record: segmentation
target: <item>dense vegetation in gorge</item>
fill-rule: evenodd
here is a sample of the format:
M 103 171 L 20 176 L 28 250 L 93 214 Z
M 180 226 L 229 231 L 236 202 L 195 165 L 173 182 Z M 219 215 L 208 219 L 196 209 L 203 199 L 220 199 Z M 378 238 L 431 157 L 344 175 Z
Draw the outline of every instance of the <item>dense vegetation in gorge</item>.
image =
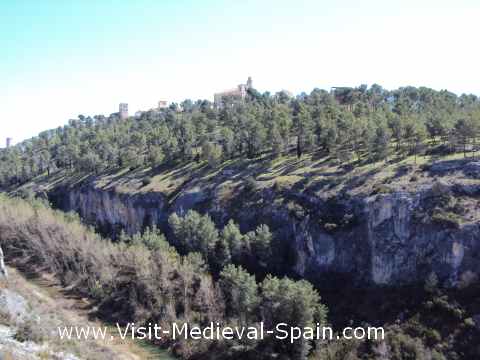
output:
M 307 282 L 269 276 L 258 283 L 253 275 L 234 265 L 225 266 L 214 281 L 200 253 L 190 251 L 187 256 L 181 256 L 166 241 L 163 235 L 154 229 L 130 237 L 124 236 L 119 244 L 100 237 L 79 222 L 77 216 L 52 210 L 37 200 L 31 203 L 18 199 L 10 199 L 0 196 L 0 241 L 10 259 L 15 262 L 53 272 L 66 284 L 74 284 L 76 289 L 98 301 L 100 313 L 109 320 L 124 323 L 133 322 L 146 324 L 152 322 L 166 326 L 177 321 L 208 325 L 211 321 L 255 327 L 260 321 L 271 324 L 278 322 L 278 314 L 282 314 L 282 321 L 293 326 L 313 326 L 317 323 L 325 324 L 327 309 L 321 304 L 318 292 Z M 269 338 L 260 344 L 253 341 L 243 344 L 210 343 L 206 341 L 179 341 L 175 346 L 176 353 L 187 358 L 217 349 L 219 356 L 225 356 L 228 349 L 237 344 L 237 351 L 259 358 L 264 354 L 280 352 L 284 355 L 304 359 L 312 346 L 308 341 L 301 341 L 291 344 Z M 217 230 L 207 220 L 197 216 L 199 227 L 191 226 L 194 214 L 190 213 L 185 220 L 172 219 L 177 234 L 188 234 L 207 247 L 212 235 Z M 235 236 L 234 224 L 230 224 L 229 229 L 224 229 L 222 236 L 223 243 Z M 260 354 L 257 347 L 262 349 Z
M 292 344 L 268 337 L 263 341 L 222 342 L 190 340 L 167 341 L 162 345 L 171 347 L 176 354 L 184 358 L 209 358 L 268 359 L 277 354 L 286 359 L 306 359 L 308 354 L 313 359 L 468 359 L 478 356 L 478 333 L 473 320 L 469 316 L 474 310 L 479 288 L 474 286 L 454 291 L 441 290 L 436 279 L 427 279 L 425 287 L 357 292 L 344 288 L 331 304 L 332 317 L 327 318 L 328 312 L 317 291 L 307 282 L 269 276 L 257 278 L 238 266 L 228 263 L 218 272 L 221 265 L 215 256 L 209 266 L 203 259 L 202 253 L 207 258 L 224 243 L 222 253 L 231 253 L 234 258 L 240 253 L 232 249 L 247 248 L 266 249 L 263 245 L 270 236 L 265 226 L 250 234 L 241 234 L 233 221 L 219 232 L 207 217 L 191 212 L 182 217 L 172 216 L 170 222 L 177 241 L 187 247 L 188 255 L 182 256 L 166 242 L 165 237 L 157 229 L 148 229 L 142 234 L 129 235 L 123 234 L 117 243 L 102 238 L 80 223 L 76 215 L 53 210 L 39 200 L 28 201 L 0 196 L 0 239 L 11 264 L 54 273 L 66 284 L 97 301 L 100 316 L 111 321 L 144 323 L 153 322 L 163 325 L 177 320 L 207 325 L 211 320 L 233 325 L 254 325 L 262 321 L 268 324 L 283 322 L 293 326 L 312 326 L 317 322 L 324 324 L 330 319 L 342 324 L 341 318 L 347 319 L 363 308 L 381 302 L 375 310 L 375 316 L 386 328 L 386 341 L 353 340 L 315 341 L 298 340 Z M 395 320 L 399 312 L 404 314 L 402 320 Z M 416 291 L 414 300 L 406 294 Z M 352 299 L 359 297 L 363 300 L 352 303 Z M 196 239 L 191 243 L 184 243 L 188 239 Z
M 429 154 L 446 154 L 457 151 L 475 154 L 476 142 L 480 129 L 480 100 L 474 95 L 457 96 L 445 90 L 437 91 L 426 88 L 405 87 L 390 92 L 377 85 L 355 88 L 340 88 L 331 93 L 317 89 L 308 94 L 303 93 L 292 99 L 284 91 L 273 95 L 250 89 L 246 101 L 224 99 L 224 106 L 217 108 L 207 100 L 196 101 L 186 100 L 179 105 L 173 104 L 167 109 L 145 112 L 138 118 L 119 120 L 117 116 L 80 116 L 65 126 L 43 132 L 37 137 L 0 152 L 0 184 L 6 185 L 22 183 L 44 172 L 52 173 L 63 169 L 70 172 L 95 173 L 125 167 L 131 168 L 205 160 L 213 167 L 228 159 L 240 157 L 254 158 L 267 152 L 276 157 L 295 149 L 298 158 L 308 152 L 322 151 L 344 164 L 349 162 L 353 165 L 387 159 L 391 155 L 403 156 Z

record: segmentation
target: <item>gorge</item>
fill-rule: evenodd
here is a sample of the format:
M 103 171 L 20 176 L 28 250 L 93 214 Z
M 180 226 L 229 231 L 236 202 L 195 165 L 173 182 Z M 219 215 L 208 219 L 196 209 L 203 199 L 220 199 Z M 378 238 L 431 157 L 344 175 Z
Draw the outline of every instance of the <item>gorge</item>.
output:
M 470 189 L 467 198 L 464 187 L 452 185 L 440 181 L 415 193 L 395 192 L 359 197 L 353 197 L 326 201 L 321 198 L 291 191 L 281 194 L 291 205 L 293 200 L 297 208 L 292 210 L 282 204 L 275 204 L 275 198 L 280 196 L 270 189 L 265 189 L 252 196 L 259 205 L 243 210 L 238 205 L 246 195 L 242 192 L 228 202 L 221 201 L 215 191 L 195 185 L 185 187 L 172 202 L 163 193 L 153 192 L 130 195 L 96 187 L 94 182 L 87 181 L 83 184 L 69 189 L 59 188 L 50 192 L 49 197 L 53 204 L 64 211 L 75 211 L 88 223 L 96 226 L 104 235 L 115 236 L 122 230 L 130 234 L 142 231 L 145 227 L 155 225 L 168 234 L 167 218 L 173 212 L 185 212 L 192 209 L 209 213 L 217 225 L 223 225 L 232 217 L 243 229 L 250 230 L 262 222 L 268 224 L 281 239 L 284 257 L 281 261 L 287 268 L 285 272 L 318 281 L 332 273 L 349 278 L 356 284 L 385 285 L 391 286 L 421 283 L 433 272 L 444 285 L 455 286 L 460 282 L 477 278 L 480 271 L 480 227 L 474 220 L 457 225 L 432 221 L 427 210 L 436 197 L 447 194 L 468 199 L 476 196 L 480 189 Z M 233 210 L 232 203 L 237 205 Z

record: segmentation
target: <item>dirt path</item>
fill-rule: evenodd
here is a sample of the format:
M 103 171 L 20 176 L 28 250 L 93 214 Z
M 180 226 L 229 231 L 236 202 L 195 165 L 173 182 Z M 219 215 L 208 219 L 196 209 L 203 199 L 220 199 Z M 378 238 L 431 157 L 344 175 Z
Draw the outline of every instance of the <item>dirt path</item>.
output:
M 28 300 L 34 312 L 40 316 L 42 326 L 50 333 L 49 340 L 59 349 L 67 352 L 72 351 L 82 358 L 94 360 L 98 359 L 139 360 L 149 360 L 153 359 L 164 360 L 170 360 L 174 359 L 169 353 L 145 342 L 121 339 L 116 328 L 105 324 L 91 317 L 94 310 L 90 301 L 73 294 L 57 282 L 53 276 L 47 275 L 39 276 L 31 276 L 9 267 L 9 287 L 17 292 Z M 105 339 L 93 340 L 72 340 L 62 341 L 58 335 L 58 326 L 75 326 L 104 328 L 108 326 L 109 332 Z

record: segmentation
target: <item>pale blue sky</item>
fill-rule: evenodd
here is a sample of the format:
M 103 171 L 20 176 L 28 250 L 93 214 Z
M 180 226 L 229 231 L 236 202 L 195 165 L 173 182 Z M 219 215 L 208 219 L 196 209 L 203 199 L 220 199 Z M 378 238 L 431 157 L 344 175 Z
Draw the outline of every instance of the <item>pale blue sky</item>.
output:
M 188 98 L 212 98 L 215 91 L 232 87 L 252 76 L 256 89 L 274 92 L 285 88 L 295 93 L 333 86 L 378 83 L 389 89 L 405 85 L 425 86 L 480 95 L 480 65 L 479 36 L 480 2 L 476 0 L 405 0 L 401 1 L 375 0 L 300 0 L 224 1 L 150 0 L 120 1 L 0 0 L 0 146 L 4 144 L 5 136 L 11 136 L 17 141 L 30 137 L 45 129 L 59 126 L 78 115 L 109 114 L 117 110 L 118 102 L 129 102 L 131 112 L 154 107 L 158 100 L 178 101 Z

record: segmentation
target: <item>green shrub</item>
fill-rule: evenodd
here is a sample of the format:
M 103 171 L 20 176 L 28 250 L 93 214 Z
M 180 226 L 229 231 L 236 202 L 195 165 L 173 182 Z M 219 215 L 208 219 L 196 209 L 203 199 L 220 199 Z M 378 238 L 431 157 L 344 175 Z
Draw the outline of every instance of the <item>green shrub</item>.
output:
M 217 167 L 221 164 L 222 160 L 222 150 L 221 146 L 218 145 L 210 142 L 205 142 L 202 146 L 202 158 L 208 161 L 208 163 L 211 168 L 215 168 Z
M 286 207 L 290 214 L 292 216 L 299 220 L 303 219 L 306 215 L 306 211 L 305 210 L 301 205 L 294 201 L 289 201 L 286 205 Z
M 21 342 L 25 342 L 30 341 L 36 343 L 41 343 L 45 340 L 45 335 L 41 329 L 40 324 L 32 320 L 27 320 L 19 326 L 14 336 L 15 340 Z
M 378 184 L 374 186 L 371 193 L 372 195 L 379 194 L 389 194 L 393 192 L 393 190 L 389 187 L 385 185 L 381 184 Z
M 449 186 L 445 183 L 441 181 L 436 181 L 432 186 L 430 190 L 430 195 L 433 201 L 433 205 L 437 207 L 444 208 L 444 209 L 450 207 L 454 205 L 454 198 L 451 193 Z
M 18 191 L 18 195 L 22 198 L 29 201 L 33 200 L 35 197 L 35 193 L 32 188 L 22 188 Z
M 445 356 L 437 351 L 435 350 L 433 350 L 431 356 L 431 360 L 446 360 Z
M 427 359 L 427 351 L 419 338 L 413 338 L 406 334 L 400 333 L 390 334 L 389 340 L 391 348 L 391 360 L 404 360 L 406 359 L 419 360 Z
M 432 214 L 431 217 L 432 222 L 447 228 L 456 229 L 460 228 L 461 222 L 461 218 L 457 215 L 451 212 L 442 210 L 440 209 L 435 209 Z
M 88 281 L 88 289 L 90 296 L 94 299 L 99 301 L 103 299 L 107 296 L 107 292 L 106 292 L 104 287 L 100 281 L 92 279 Z
M 258 186 L 257 182 L 253 176 L 248 176 L 245 181 L 245 183 L 244 187 L 247 192 L 254 192 L 257 190 Z
M 462 320 L 464 316 L 464 311 L 462 309 L 456 308 L 453 310 L 453 314 L 458 320 Z
M 142 182 L 143 186 L 146 186 L 152 183 L 152 178 L 150 176 L 146 176 L 146 177 L 142 179 Z
M 0 310 L 0 324 L 5 325 L 10 325 L 12 319 L 9 313 L 4 311 L 1 308 Z
M 427 340 L 428 344 L 433 345 L 437 344 L 441 342 L 442 338 L 440 334 L 437 330 L 429 328 L 429 329 L 426 330 L 424 334 Z
M 472 328 L 475 328 L 476 324 L 474 320 L 471 318 L 466 318 L 464 321 L 465 326 Z

